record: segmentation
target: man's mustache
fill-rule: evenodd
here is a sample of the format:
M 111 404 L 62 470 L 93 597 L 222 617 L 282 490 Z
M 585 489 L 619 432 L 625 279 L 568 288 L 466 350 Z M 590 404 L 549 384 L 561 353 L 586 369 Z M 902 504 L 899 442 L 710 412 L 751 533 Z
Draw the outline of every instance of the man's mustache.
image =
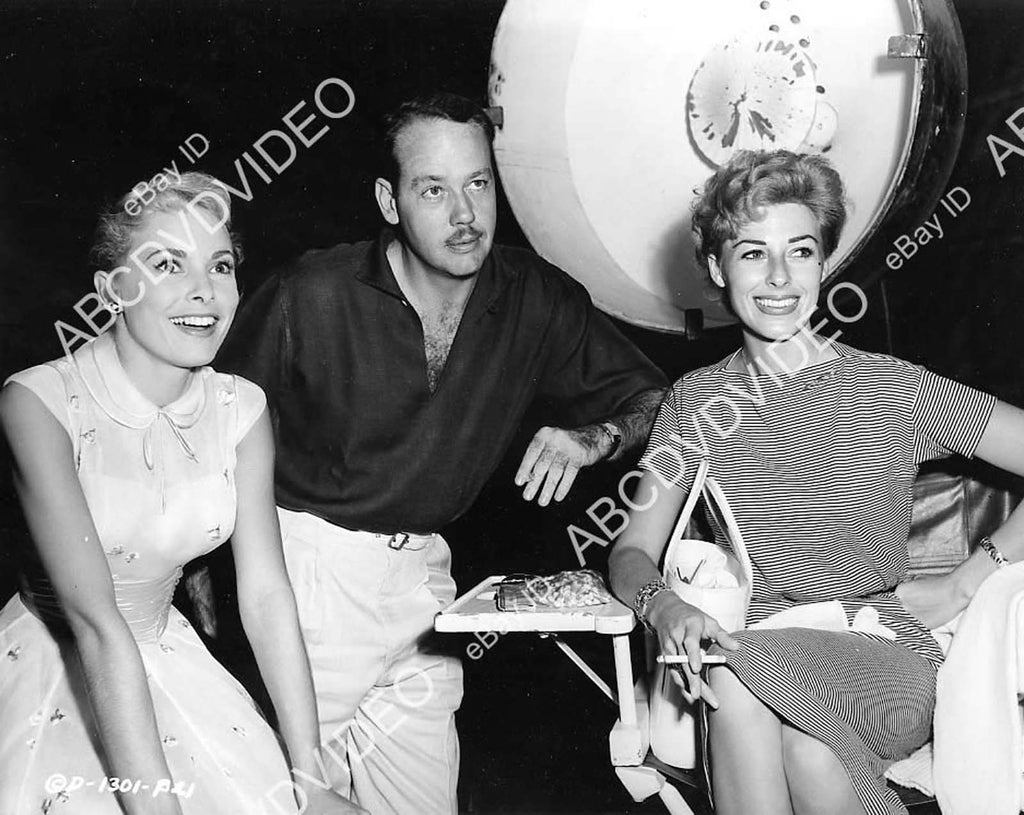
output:
M 462 229 L 455 233 L 445 241 L 449 244 L 458 244 L 480 239 L 484 233 L 474 228 L 471 227 Z

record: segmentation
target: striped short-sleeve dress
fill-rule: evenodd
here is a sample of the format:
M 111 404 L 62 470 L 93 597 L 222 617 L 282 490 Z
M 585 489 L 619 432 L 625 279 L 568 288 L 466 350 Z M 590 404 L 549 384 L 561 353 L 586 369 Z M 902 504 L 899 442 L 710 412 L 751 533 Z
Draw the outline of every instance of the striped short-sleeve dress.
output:
M 729 370 L 730 357 L 678 379 L 662 405 L 640 466 L 687 490 L 702 456 L 729 500 L 753 562 L 754 575 L 748 625 L 800 603 L 841 600 L 849 622 L 865 606 L 875 607 L 881 624 L 896 636 L 792 628 L 738 632 L 742 648 L 728 654 L 727 665 L 759 699 L 786 721 L 830 745 L 844 765 L 868 815 L 907 811 L 882 778 L 886 766 L 924 744 L 931 730 L 936 671 L 943 657 L 928 629 L 902 606 L 892 589 L 906 577 L 913 483 L 920 462 L 953 454 L 972 455 L 993 411 L 995 398 L 904 361 L 834 343 L 838 358 L 788 373 L 757 375 Z M 728 544 L 710 519 L 718 544 Z

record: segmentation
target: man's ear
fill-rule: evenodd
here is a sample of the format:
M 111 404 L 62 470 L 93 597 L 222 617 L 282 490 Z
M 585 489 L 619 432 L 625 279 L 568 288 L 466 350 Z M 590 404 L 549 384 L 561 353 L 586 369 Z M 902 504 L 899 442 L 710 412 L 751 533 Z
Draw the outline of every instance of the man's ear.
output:
M 378 177 L 375 182 L 375 198 L 382 215 L 387 222 L 392 225 L 397 225 L 399 222 L 399 217 L 397 209 L 397 201 L 392 186 L 391 182 L 384 178 Z
M 723 289 L 726 287 L 726 282 L 717 258 L 713 255 L 708 255 L 708 267 L 711 278 L 716 285 Z

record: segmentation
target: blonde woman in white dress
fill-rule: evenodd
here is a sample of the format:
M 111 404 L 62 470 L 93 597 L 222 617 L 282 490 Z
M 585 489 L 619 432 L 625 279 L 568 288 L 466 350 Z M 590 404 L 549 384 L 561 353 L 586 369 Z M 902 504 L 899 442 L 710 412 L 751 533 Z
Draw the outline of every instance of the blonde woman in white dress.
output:
M 95 255 L 106 271 L 95 272 L 96 290 L 115 318 L 110 330 L 61 359 L 16 373 L 0 392 L 0 422 L 12 455 L 17 490 L 31 539 L 20 592 L 0 611 L 0 811 L 7 815 L 47 813 L 189 815 L 363 812 L 329 789 L 331 758 L 320 754 L 315 698 L 281 547 L 273 496 L 273 441 L 262 390 L 245 380 L 208 368 L 232 321 L 239 299 L 228 195 L 213 177 L 188 172 L 148 203 L 127 196 L 101 220 Z M 283 746 L 241 686 L 216 662 L 170 600 L 183 565 L 231 538 L 242 621 L 280 722 Z

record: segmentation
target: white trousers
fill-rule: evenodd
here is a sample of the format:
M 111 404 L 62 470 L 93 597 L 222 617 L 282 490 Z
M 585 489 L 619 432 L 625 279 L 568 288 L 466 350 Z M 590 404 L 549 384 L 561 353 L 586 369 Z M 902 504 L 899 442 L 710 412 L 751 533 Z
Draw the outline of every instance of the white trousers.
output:
M 433 615 L 455 598 L 455 583 L 450 574 L 451 552 L 441 535 L 412 536 L 404 543 L 389 536 L 337 527 L 313 515 L 279 509 L 284 550 L 313 676 L 325 762 L 335 790 L 351 796 L 373 815 L 428 815 L 457 813 L 458 744 L 454 715 L 462 700 L 462 664 L 457 658 L 430 653 L 421 641 L 433 628 Z

